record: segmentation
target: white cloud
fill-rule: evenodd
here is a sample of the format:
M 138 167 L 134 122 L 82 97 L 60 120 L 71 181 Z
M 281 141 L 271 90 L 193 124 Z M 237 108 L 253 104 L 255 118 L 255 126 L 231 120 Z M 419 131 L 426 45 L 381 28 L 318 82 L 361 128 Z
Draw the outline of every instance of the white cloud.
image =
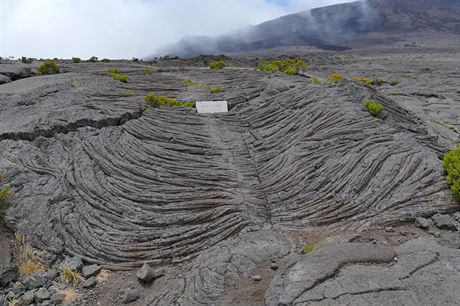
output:
M 101 57 L 120 58 L 145 57 L 161 46 L 176 42 L 184 36 L 195 35 L 216 35 L 237 29 L 246 25 L 260 23 L 287 14 L 315 7 L 337 3 L 350 2 L 350 0 L 280 0 L 276 1 L 260 0 L 179 0 L 172 1 L 160 0 L 47 0 L 0 0 L 0 56 L 62 57 L 67 58 L 74 56 L 85 58 L 95 55 Z

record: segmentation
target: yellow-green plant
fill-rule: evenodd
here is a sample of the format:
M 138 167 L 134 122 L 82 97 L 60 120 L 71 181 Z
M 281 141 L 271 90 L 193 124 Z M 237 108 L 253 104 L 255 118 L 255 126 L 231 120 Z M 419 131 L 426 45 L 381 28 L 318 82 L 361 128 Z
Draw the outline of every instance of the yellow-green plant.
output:
M 304 251 L 304 253 L 310 253 L 317 250 L 321 249 L 325 247 L 325 245 L 321 243 L 308 243 L 306 244 L 305 244 L 303 249 Z
M 50 60 L 48 60 L 39 66 L 38 70 L 39 70 L 41 74 L 45 75 L 50 74 L 55 74 L 59 73 L 59 66 L 54 62 Z
M 11 185 L 7 184 L 4 184 L 0 189 L 0 207 L 14 195 L 13 191 L 11 189 Z M 0 172 L 0 184 L 2 183 L 4 179 L 4 175 L 3 172 Z
M 211 87 L 209 88 L 211 93 L 218 93 L 222 91 L 222 89 L 217 87 Z
M 328 82 L 333 83 L 337 83 L 343 79 L 343 74 L 339 73 L 335 73 L 330 75 L 326 78 L 327 83 Z
M 27 237 L 19 234 L 15 234 L 15 239 L 13 243 L 12 251 L 13 257 L 21 275 L 30 275 L 44 270 L 45 268 L 44 264 L 40 262 L 39 257 L 37 253 L 27 242 Z
M 370 99 L 367 99 L 364 104 L 364 105 L 370 114 L 374 117 L 378 117 L 383 109 L 383 107 L 381 104 Z
M 460 201 L 460 143 L 456 148 L 450 151 L 444 155 L 443 162 L 443 167 L 447 175 L 447 180 L 450 185 L 450 188 L 456 198 Z
M 118 68 L 111 67 L 106 69 L 107 72 L 112 74 L 115 73 L 119 74 L 122 73 L 122 70 Z
M 77 88 L 78 86 L 78 84 L 76 80 L 73 80 L 71 83 L 71 87 L 73 88 Z
M 267 71 L 273 73 L 280 72 L 291 75 L 296 75 L 300 71 L 304 71 L 308 69 L 308 64 L 302 60 L 287 59 L 285 60 L 263 61 L 257 66 L 257 70 Z
M 312 77 L 311 80 L 312 83 L 318 85 L 322 83 L 321 79 L 316 77 Z
M 181 102 L 174 98 L 170 98 L 166 96 L 158 96 L 153 93 L 151 93 L 146 96 L 145 97 L 145 101 L 146 101 L 152 104 L 156 107 L 195 107 L 195 102 L 191 101 L 185 101 Z
M 115 80 L 125 83 L 127 83 L 129 79 L 130 78 L 126 75 L 121 74 L 117 73 L 113 73 L 112 75 L 112 79 Z
M 222 69 L 227 66 L 225 62 L 222 60 L 218 60 L 220 61 L 214 61 L 209 63 L 209 67 L 212 69 Z
M 66 283 L 76 285 L 81 282 L 83 278 L 79 272 L 75 271 L 72 270 L 67 267 L 62 267 L 60 270 L 60 275 L 61 277 Z
M 147 67 L 143 69 L 143 72 L 146 74 L 151 75 L 153 73 L 153 69 L 151 67 Z
M 352 77 L 352 79 L 355 83 L 367 85 L 365 86 L 371 86 L 373 83 L 371 79 L 364 77 Z

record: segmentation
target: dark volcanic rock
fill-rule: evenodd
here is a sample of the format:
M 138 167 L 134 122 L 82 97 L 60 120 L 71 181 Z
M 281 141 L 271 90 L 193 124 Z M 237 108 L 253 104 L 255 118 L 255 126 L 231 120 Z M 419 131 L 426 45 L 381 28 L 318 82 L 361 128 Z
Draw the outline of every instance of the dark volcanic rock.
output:
M 440 229 L 444 229 L 453 231 L 457 231 L 458 230 L 456 222 L 448 215 L 438 213 L 432 217 L 432 219 L 435 225 Z
M 82 269 L 82 275 L 85 279 L 86 278 L 97 275 L 101 270 L 101 266 L 97 265 L 92 265 L 88 266 L 84 266 Z
M 426 229 L 429 228 L 430 224 L 428 220 L 422 217 L 417 217 L 415 221 L 415 225 L 420 228 Z
M 136 275 L 138 279 L 144 282 L 150 282 L 154 277 L 154 271 L 148 264 L 144 263 L 144 265 L 137 271 Z
M 140 298 L 140 296 L 139 292 L 131 288 L 128 288 L 124 290 L 122 300 L 123 303 L 126 304 L 130 303 Z

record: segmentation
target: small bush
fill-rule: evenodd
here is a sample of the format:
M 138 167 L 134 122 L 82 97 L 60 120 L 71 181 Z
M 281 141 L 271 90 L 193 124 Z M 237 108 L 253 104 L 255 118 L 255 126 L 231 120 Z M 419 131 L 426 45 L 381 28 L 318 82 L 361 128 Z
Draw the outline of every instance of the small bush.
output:
M 26 237 L 19 234 L 15 234 L 15 239 L 13 243 L 12 254 L 21 275 L 30 275 L 44 270 L 45 266 L 40 262 L 36 251 L 35 251 L 28 245 Z
M 277 72 L 281 72 L 290 75 L 296 75 L 300 71 L 304 71 L 308 69 L 308 65 L 305 61 L 301 60 L 288 59 L 286 60 L 277 60 L 269 62 L 270 61 L 263 61 L 257 66 L 257 70 L 266 71 L 273 73 Z
M 106 63 L 110 63 L 111 62 L 110 59 L 106 58 L 104 58 L 100 61 Z
M 318 243 L 314 244 L 312 243 L 308 243 L 306 244 L 305 244 L 303 249 L 304 253 L 310 253 L 317 250 L 324 248 L 324 244 Z
M 222 69 L 227 66 L 225 62 L 222 60 L 218 61 L 214 61 L 209 63 L 209 67 L 212 69 Z
M 151 75 L 153 73 L 153 69 L 151 67 L 147 67 L 143 69 L 143 72 L 148 75 Z
M 91 62 L 97 62 L 98 58 L 99 57 L 93 56 L 86 61 Z
M 118 74 L 122 73 L 121 69 L 117 68 L 108 68 L 105 70 L 109 73 L 114 74 Z
M 195 102 L 187 102 L 189 101 L 182 102 L 178 101 L 174 98 L 170 98 L 166 96 L 157 96 L 153 93 L 151 93 L 144 97 L 146 101 L 153 104 L 156 107 L 162 107 L 160 106 L 169 107 L 195 107 Z
M 27 58 L 23 56 L 21 59 L 21 62 L 27 64 L 31 64 L 34 60 L 34 58 Z
M 112 79 L 125 83 L 127 83 L 129 79 L 130 78 L 126 75 L 121 74 L 117 73 L 113 73 L 112 75 Z
M 139 62 L 139 59 L 135 57 L 133 57 L 132 60 L 134 62 Z
M 222 89 L 217 87 L 210 87 L 210 92 L 213 93 L 218 93 L 222 91 Z
M 72 62 L 75 63 L 80 63 L 81 61 L 82 60 L 78 57 L 72 57 Z
M 59 73 L 59 67 L 57 64 L 50 60 L 46 61 L 42 64 L 39 66 L 38 70 L 39 70 L 41 74 L 46 75 L 51 74 L 55 74 Z
M 352 79 L 355 83 L 367 85 L 365 86 L 371 86 L 373 83 L 371 79 L 364 77 L 352 77 Z
M 366 100 L 364 105 L 370 114 L 374 117 L 378 117 L 383 109 L 383 107 L 381 104 L 374 101 L 370 99 L 369 99 L 367 100 Z
M 454 149 L 445 154 L 443 161 L 443 167 L 447 175 L 447 180 L 450 185 L 450 188 L 454 195 L 454 197 L 460 200 L 460 144 Z
M 73 80 L 71 83 L 71 87 L 73 88 L 77 88 L 78 86 L 78 84 L 76 80 Z
M 343 74 L 339 73 L 335 73 L 333 74 L 332 74 L 326 78 L 326 81 L 332 83 L 337 83 L 343 79 Z
M 83 279 L 80 273 L 72 270 L 67 267 L 62 267 L 60 270 L 60 275 L 63 281 L 69 284 L 71 284 L 75 285 L 79 284 L 82 280 Z
M 316 77 L 312 77 L 311 80 L 312 83 L 318 85 L 322 83 L 321 79 Z

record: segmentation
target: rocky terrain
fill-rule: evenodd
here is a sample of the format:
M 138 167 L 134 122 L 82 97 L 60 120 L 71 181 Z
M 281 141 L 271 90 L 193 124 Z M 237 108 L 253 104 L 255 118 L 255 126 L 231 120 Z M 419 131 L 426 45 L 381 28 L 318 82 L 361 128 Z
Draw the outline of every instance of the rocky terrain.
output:
M 100 63 L 57 61 L 62 73 L 44 76 L 37 73 L 38 61 L 28 64 L 3 60 L 0 68 L 0 144 L 0 169 L 4 174 L 4 184 L 10 184 L 15 194 L 8 202 L 1 242 L 2 269 L 0 299 L 6 305 L 123 305 L 319 305 L 459 305 L 458 283 L 460 279 L 460 244 L 458 203 L 450 193 L 441 164 L 443 154 L 459 143 L 460 113 L 458 51 L 438 51 L 408 47 L 392 52 L 299 52 L 295 48 L 281 53 L 309 61 L 309 68 L 296 76 L 255 70 L 261 58 L 278 58 L 277 52 L 253 53 L 224 59 L 229 66 L 223 69 L 206 68 L 212 57 L 164 60 L 151 63 L 124 61 Z M 200 114 L 193 108 L 146 107 L 144 96 L 151 92 L 176 98 L 180 101 L 228 100 L 230 112 L 218 114 Z M 26 249 L 41 266 L 35 273 L 18 273 L 18 257 Z M 370 98 L 384 105 L 380 118 L 371 117 L 362 103 Z M 112 79 L 107 68 L 118 68 L 130 78 L 126 84 Z M 356 76 L 382 80 L 379 85 L 365 86 L 350 79 Z M 336 83 L 324 81 L 332 73 L 342 73 L 344 78 Z M 208 87 L 191 85 L 190 80 L 222 89 L 212 94 Z M 68 281 L 71 275 L 79 275 L 75 282 Z

